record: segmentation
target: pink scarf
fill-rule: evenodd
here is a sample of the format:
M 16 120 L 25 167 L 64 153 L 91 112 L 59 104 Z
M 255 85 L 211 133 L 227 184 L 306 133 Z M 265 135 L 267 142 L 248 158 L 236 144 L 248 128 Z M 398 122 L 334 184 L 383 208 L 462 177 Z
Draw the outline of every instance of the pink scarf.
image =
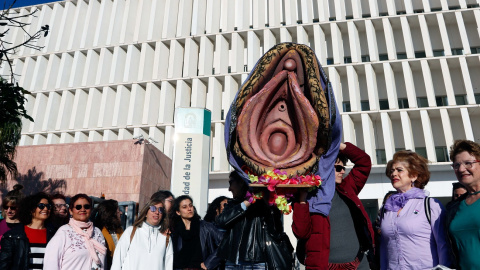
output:
M 86 222 L 78 221 L 70 217 L 69 225 L 74 229 L 74 231 L 78 234 L 84 237 L 86 246 L 89 252 L 91 257 L 96 264 L 100 266 L 101 262 L 96 251 L 97 251 L 101 254 L 106 254 L 106 247 L 94 239 L 92 239 L 94 227 L 92 222 Z M 83 230 L 86 229 L 86 231 Z

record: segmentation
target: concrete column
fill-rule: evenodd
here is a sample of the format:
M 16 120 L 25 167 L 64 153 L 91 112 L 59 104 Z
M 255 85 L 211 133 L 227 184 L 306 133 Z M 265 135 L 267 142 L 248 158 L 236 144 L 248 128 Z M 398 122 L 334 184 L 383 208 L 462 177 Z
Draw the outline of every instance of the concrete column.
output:
M 386 158 L 387 161 L 392 159 L 393 155 L 395 152 L 395 142 L 393 134 L 392 123 L 389 115 L 385 112 L 381 112 L 380 114 L 381 118 L 382 128 Z
M 407 111 L 400 111 L 400 116 L 402 125 L 403 137 L 404 137 L 405 149 L 415 151 L 415 146 L 413 132 L 412 127 L 411 120 Z
M 361 19 L 362 17 L 362 6 L 361 8 L 362 2 L 360 1 L 351 1 L 352 9 L 352 11 L 354 19 Z
M 234 21 L 236 11 L 235 6 L 235 1 L 221 0 L 221 9 L 220 26 L 221 32 L 233 32 L 235 25 L 235 19 Z M 265 4 L 264 0 L 258 0 L 260 1 L 255 1 L 251 4 L 254 6 L 253 11 L 253 20 L 254 28 L 260 28 L 258 21 L 264 21 L 260 25 L 264 28 L 265 20 L 264 16 L 265 8 Z
M 372 163 L 373 164 L 377 164 L 376 156 L 376 152 L 375 133 L 373 123 L 369 114 L 365 113 L 362 113 L 361 116 L 362 131 L 364 135 L 363 134 L 365 152 L 371 157 Z
M 164 16 L 162 15 L 166 12 L 165 7 L 166 2 L 164 1 L 151 1 L 151 9 L 149 13 L 150 14 L 149 19 L 147 36 L 147 40 L 160 40 L 162 35 Z M 197 13 L 193 13 L 193 17 Z M 199 2 L 200 1 L 195 1 L 195 3 Z
M 41 89 L 44 84 L 45 76 L 46 78 L 45 73 L 47 66 L 47 59 L 43 56 L 38 56 L 35 65 L 33 73 L 33 75 L 29 74 L 25 74 L 24 76 L 32 76 L 31 80 L 31 84 L 28 88 L 28 90 L 32 91 L 39 90 L 47 90 L 45 89 Z
M 147 80 L 147 81 L 152 80 L 153 75 L 152 72 L 152 68 L 154 65 L 154 58 L 155 52 L 153 47 L 148 43 L 142 43 L 141 47 L 139 64 L 138 73 L 136 80 L 140 81 Z
M 93 44 L 94 38 L 90 29 L 94 29 L 97 24 L 98 16 L 100 8 L 100 4 L 99 1 L 89 1 L 87 11 L 83 28 L 84 30 L 80 38 L 80 48 L 91 48 Z M 56 24 L 52 21 L 51 25 L 55 25 Z
M 208 81 L 208 86 L 207 99 L 206 108 L 211 111 L 211 120 L 213 121 L 217 121 L 221 120 L 221 112 L 222 106 L 221 108 L 222 96 L 222 86 L 218 79 L 214 77 L 210 77 Z
M 185 47 L 184 51 L 185 53 L 184 57 L 183 72 L 183 77 L 192 77 L 197 76 L 198 60 L 198 56 L 199 48 L 195 41 L 191 38 L 187 38 L 185 41 Z
M 60 105 L 58 113 L 58 117 L 56 121 L 55 130 L 64 130 L 68 129 L 69 122 L 72 114 L 72 110 L 74 99 L 74 94 L 70 91 L 63 91 L 62 90 L 61 95 Z
M 115 106 L 112 107 L 111 104 L 112 101 L 116 100 L 116 91 L 110 87 L 105 86 L 107 87 L 103 87 L 99 113 L 98 124 L 97 122 L 97 127 L 101 128 L 102 127 L 112 127 L 114 108 Z M 104 139 L 106 135 L 104 134 Z
M 229 55 L 229 44 L 225 36 L 221 35 L 216 35 L 215 42 L 216 46 L 215 44 L 214 60 L 215 74 L 223 74 L 228 73 Z
M 166 0 L 165 5 L 165 9 L 163 26 L 162 35 L 162 39 L 174 38 L 176 34 L 177 26 L 177 21 L 181 16 L 179 10 L 179 2 L 181 1 L 175 0 Z
M 378 61 L 378 50 L 376 34 L 375 29 L 371 20 L 366 20 L 365 23 L 366 32 L 369 51 L 370 61 L 374 62 Z M 378 13 L 378 9 L 377 7 L 377 11 Z M 373 13 L 372 16 L 373 18 Z
M 228 164 L 228 159 L 226 155 L 225 147 L 224 132 L 224 123 L 215 123 L 215 131 L 214 136 L 212 142 L 213 149 L 212 153 L 212 157 L 214 157 L 214 170 L 217 171 L 227 171 L 229 163 Z
M 395 0 L 386 0 L 385 3 L 386 1 L 388 15 L 393 16 L 397 15 L 396 14 Z
M 424 15 L 419 15 L 418 17 L 423 41 L 426 55 L 426 57 L 433 57 L 433 52 L 432 47 L 429 30 L 428 29 L 428 25 L 427 23 Z
M 296 27 L 297 31 L 297 43 L 299 44 L 303 44 L 308 46 L 310 45 L 309 38 L 308 34 L 304 27 L 300 25 Z
M 447 149 L 450 149 L 451 145 L 453 145 L 454 140 L 451 123 L 450 118 L 448 112 L 448 110 L 444 108 L 443 108 L 439 110 L 442 123 L 443 130 L 446 144 Z
M 437 13 L 436 15 L 439 29 L 441 38 L 442 39 L 442 43 L 444 50 L 445 56 L 450 56 L 452 55 L 451 48 L 447 31 L 447 29 L 444 18 L 442 13 Z M 447 8 L 448 10 L 448 6 L 447 4 Z
M 282 13 L 281 13 L 280 9 L 281 5 L 281 1 L 279 0 L 268 0 L 269 5 L 268 6 L 268 12 L 269 10 L 268 18 L 269 18 L 268 22 L 270 27 L 276 27 L 280 26 L 281 16 Z
M 303 24 L 312 23 L 313 21 L 314 14 L 313 13 L 313 1 L 305 0 L 301 0 L 301 8 L 302 20 Z
M 366 64 L 365 67 L 365 72 L 367 88 L 368 93 L 369 105 L 371 111 L 374 111 L 379 110 L 379 105 L 378 90 L 377 85 L 376 74 L 371 64 Z
M 28 132 L 37 132 L 42 130 L 43 123 L 44 119 L 45 111 L 47 104 L 47 98 L 46 94 L 40 92 L 36 94 L 35 98 L 35 102 L 31 116 L 35 121 L 36 122 L 30 122 Z
M 46 137 L 42 134 L 35 134 L 34 136 L 32 145 L 42 145 L 46 144 Z
M 140 49 L 137 45 L 132 44 L 128 45 L 127 50 L 124 69 L 123 74 L 123 82 L 134 82 L 134 81 L 138 80 L 138 73 L 140 65 L 140 60 L 141 56 Z
M 61 100 L 61 96 L 59 93 L 55 92 L 49 92 L 48 94 L 48 98 L 47 105 L 45 111 L 43 123 L 41 131 L 50 131 L 54 129 L 59 111 L 60 102 Z
M 444 58 L 440 60 L 441 70 L 447 96 L 448 104 L 449 105 L 456 105 L 455 94 L 451 78 L 450 70 L 449 69 L 447 60 Z
M 461 115 L 465 132 L 465 138 L 468 140 L 475 141 L 474 132 L 473 134 L 472 124 L 470 119 L 470 115 L 467 108 L 460 108 Z
M 47 135 L 46 144 L 59 144 L 60 142 L 60 138 L 58 134 L 52 133 L 48 133 Z
M 193 4 L 192 26 L 191 31 L 191 35 L 200 35 L 204 33 L 206 25 L 206 15 L 207 1 L 205 0 L 195 0 Z
M 178 40 L 171 40 L 170 46 L 169 65 L 167 76 L 167 78 L 181 78 L 182 76 L 183 64 L 184 48 L 183 47 Z
M 95 29 L 93 43 L 93 47 L 97 47 L 106 44 L 109 28 L 109 24 L 111 20 L 111 16 L 114 10 L 113 9 L 113 1 L 111 0 L 105 0 L 100 2 L 100 7 L 98 16 L 98 20 Z
M 347 73 L 348 85 L 348 89 L 351 108 L 351 111 L 354 112 L 361 111 L 360 94 L 360 89 L 359 85 L 358 76 L 353 66 L 349 65 L 346 68 Z
M 84 142 L 88 142 L 88 136 L 87 134 L 83 132 L 78 131 L 74 133 L 74 143 Z
M 191 27 L 192 23 L 193 1 L 194 0 L 180 0 L 178 10 L 177 27 L 177 31 L 176 36 L 179 37 L 186 37 L 190 36 Z
M 160 107 L 160 89 L 155 83 L 150 82 L 146 84 L 145 102 L 143 111 L 142 124 L 145 125 L 157 125 L 159 107 Z
M 165 135 L 164 131 L 163 131 L 157 127 L 150 127 L 149 130 L 149 137 L 158 142 L 153 144 L 159 149 L 159 150 L 163 152 L 164 148 L 165 139 Z
M 378 17 L 379 15 L 379 10 L 377 0 L 368 0 L 369 4 L 371 17 Z
M 51 16 L 49 25 L 53 25 L 56 23 L 61 22 L 60 25 L 65 23 L 64 19 L 62 15 L 67 11 L 67 5 L 65 2 L 65 7 L 57 3 L 53 5 L 53 10 Z M 55 51 L 55 46 L 59 38 L 59 29 L 62 27 L 53 27 L 49 32 L 48 38 L 45 41 L 45 45 L 44 52 L 50 52 Z M 12 39 L 14 42 L 13 44 L 19 44 L 15 41 L 19 33 L 16 28 L 15 31 L 10 30 L 10 34 L 13 34 Z M 20 14 L 26 10 L 24 9 L 20 10 Z M 73 5 L 70 2 L 69 6 Z
M 346 18 L 345 1 L 335 1 L 335 13 L 336 19 L 337 21 L 341 20 L 345 20 Z
M 284 6 L 285 16 L 285 24 L 288 25 L 295 25 L 297 22 L 297 1 L 295 0 L 285 0 L 284 2 L 285 8 Z M 254 28 L 256 28 L 255 25 Z
M 241 35 L 237 33 L 232 33 L 231 49 L 232 53 L 231 66 L 231 72 L 234 73 L 243 72 L 244 62 L 244 53 L 245 43 Z M 271 44 L 266 43 L 265 46 L 270 46 Z M 265 30 L 265 32 L 269 31 L 270 30 Z
M 224 120 L 225 119 L 231 104 L 236 94 L 239 87 L 239 85 L 232 76 L 226 76 L 225 79 L 224 87 L 224 91 L 222 97 L 222 104 L 223 116 L 224 116 L 222 120 Z
M 220 0 L 207 0 L 206 19 L 206 33 L 218 33 L 220 24 L 220 11 L 221 13 L 220 4 Z
M 407 17 L 403 16 L 404 17 L 400 17 L 401 24 L 404 41 L 405 48 L 408 60 L 409 59 L 413 59 L 415 58 L 415 54 L 410 28 L 410 26 L 408 22 Z
M 207 90 L 207 88 L 205 84 L 199 79 L 193 79 L 192 87 L 191 100 L 191 107 L 193 107 L 206 108 Z
M 318 0 L 317 5 L 318 3 L 318 10 L 319 18 L 319 22 L 325 22 L 329 21 L 330 13 L 329 9 L 329 5 L 328 0 Z
M 339 109 L 340 112 L 343 112 L 343 105 L 342 107 L 343 101 L 343 95 L 341 83 L 340 78 L 340 76 L 337 70 L 333 67 L 329 67 L 328 69 L 329 77 L 335 96 Z
M 129 126 L 137 126 L 142 124 L 142 119 L 144 108 L 145 101 L 146 91 L 141 85 L 137 84 L 133 84 L 132 87 L 129 101 L 127 119 L 127 123 L 125 123 Z
M 82 51 L 75 51 L 72 65 L 70 75 L 70 81 L 69 79 L 68 87 L 74 87 L 81 84 L 83 77 L 83 72 L 85 68 L 86 56 Z
M 412 14 L 414 13 L 413 8 L 412 0 L 404 0 L 405 9 L 407 14 Z
M 191 93 L 191 88 L 186 82 L 181 80 L 177 80 L 176 88 L 176 92 L 175 107 L 190 107 Z
M 88 129 L 93 129 L 97 127 L 97 125 L 99 118 L 99 114 L 102 95 L 102 93 L 98 90 L 100 89 L 94 88 L 93 87 L 88 89 L 88 96 L 86 105 L 85 116 L 83 124 L 83 128 Z
M 431 12 L 431 10 L 429 0 L 422 0 L 424 9 L 424 12 Z
M 175 98 L 175 88 L 167 81 L 163 81 L 161 85 L 160 102 L 160 104 L 164 104 L 164 106 L 160 106 L 159 114 L 158 119 L 158 124 L 168 124 L 173 123 L 174 112 Z
M 77 1 L 75 10 L 75 14 L 73 18 L 73 22 L 72 27 L 70 30 L 71 35 L 70 33 L 69 41 L 68 45 L 66 49 L 69 50 L 73 50 L 78 49 L 80 44 L 84 29 L 87 10 L 88 9 L 88 5 L 89 4 L 84 1 Z
M 111 45 L 118 44 L 120 39 L 121 27 L 123 20 L 125 5 L 126 5 L 126 1 L 113 1 L 113 5 L 109 24 L 107 37 L 106 41 L 106 45 Z
M 404 78 L 406 90 L 409 106 L 411 108 L 416 108 L 418 107 L 417 102 L 413 77 L 412 71 L 410 66 L 408 62 L 404 61 L 403 63 L 402 61 L 402 67 Z
M 154 80 L 163 79 L 167 78 L 168 65 L 168 61 L 170 52 L 169 48 L 163 42 L 159 41 L 157 42 L 156 42 L 154 58 L 153 73 L 153 78 Z
M 343 64 L 344 62 L 344 58 L 343 41 L 342 34 L 337 24 L 330 24 L 331 30 L 332 44 L 333 56 L 334 64 Z M 338 14 L 337 17 L 338 19 Z
M 98 68 L 96 75 L 95 83 L 96 85 L 108 83 L 111 69 L 113 54 L 114 53 L 107 48 L 102 48 L 100 51 L 100 55 L 99 59 Z
M 388 63 L 383 63 L 384 72 L 385 76 L 386 89 L 388 100 L 389 105 L 389 109 L 397 109 L 398 107 L 398 102 L 396 86 L 394 72 L 390 64 Z
M 314 49 L 317 56 L 321 64 L 326 65 L 327 61 L 327 51 L 325 39 L 325 35 L 323 29 L 318 24 L 314 24 L 313 26 L 314 40 Z
M 131 90 L 127 88 L 127 87 L 123 85 L 119 85 L 116 90 L 115 101 L 114 106 L 112 123 L 111 125 L 115 127 L 125 127 L 127 124 L 128 110 L 129 106 L 129 102 L 131 95 Z
M 342 114 L 343 133 L 344 141 L 346 142 L 350 142 L 353 144 L 357 144 L 356 142 L 356 138 L 354 125 L 353 121 L 349 115 L 348 114 L 344 114 L 343 116 Z
M 129 140 L 133 139 L 133 135 L 131 130 L 124 128 L 120 128 L 118 131 L 118 140 Z
M 420 62 L 421 64 L 424 82 L 428 101 L 429 105 L 429 107 L 437 107 L 435 94 L 433 86 L 433 82 L 429 65 L 427 61 L 428 60 L 421 60 Z
M 280 40 L 283 42 L 293 42 L 293 39 L 291 34 L 287 28 L 280 28 Z
M 81 129 L 85 119 L 86 105 L 88 97 L 87 93 L 82 89 L 76 89 L 75 92 L 74 100 L 73 104 L 72 111 L 68 128 L 72 130 L 73 129 Z
M 111 141 L 118 140 L 118 131 L 108 130 L 104 130 L 103 135 L 103 141 Z
M 470 44 L 469 42 L 467 33 L 464 20 L 461 11 L 456 11 L 455 14 L 456 19 L 459 30 L 460 37 L 462 42 L 464 53 L 466 55 L 472 54 L 471 53 Z
M 73 134 L 65 132 L 62 132 L 61 135 L 60 140 L 60 144 L 71 143 L 75 142 L 74 141 L 74 137 Z
M 257 35 L 253 31 L 249 31 L 247 35 L 248 39 L 247 44 L 247 59 L 248 71 L 251 71 L 256 63 L 260 57 L 260 41 Z M 213 116 L 213 111 L 212 114 L 212 119 L 214 119 Z
M 96 75 L 98 69 L 100 56 L 98 52 L 94 50 L 88 50 L 87 53 L 85 64 L 83 68 L 83 74 L 82 79 L 81 86 L 91 86 L 95 84 Z
M 350 21 L 346 24 L 348 24 L 348 30 L 350 50 L 352 61 L 354 63 L 360 63 L 362 62 L 361 58 L 361 54 L 360 41 L 358 30 L 354 22 Z
M 437 160 L 436 156 L 434 139 L 432 131 L 430 118 L 427 110 L 423 109 L 420 112 L 421 119 L 424 136 L 425 140 L 425 144 L 427 153 L 427 159 L 432 162 L 436 162 Z
M 110 68 L 109 83 L 113 83 L 124 80 L 123 79 L 124 71 L 126 60 L 126 52 L 124 48 L 120 47 L 114 47 L 113 55 L 112 60 L 112 65 Z
M 173 153 L 174 137 L 175 130 L 173 126 L 166 126 L 165 128 L 165 132 L 164 149 L 163 153 L 169 157 L 170 158 L 171 158 L 173 157 Z
M 200 47 L 199 62 L 199 66 L 198 75 L 210 75 L 212 74 L 213 64 L 213 51 L 214 47 L 212 41 L 205 36 L 202 36 L 200 40 Z
M 101 141 L 103 140 L 103 136 L 102 135 L 99 131 L 91 130 L 90 132 L 89 130 L 88 137 L 88 142 L 94 142 Z M 48 136 L 47 139 L 48 141 Z
M 464 57 L 459 57 L 459 60 L 465 87 L 465 89 L 467 97 L 467 103 L 470 105 L 476 104 L 475 99 L 473 88 L 468 65 L 465 57 L 463 56 Z
M 250 9 L 250 2 L 247 0 L 237 0 L 236 3 L 236 9 L 235 7 L 236 13 L 235 20 L 235 24 L 238 30 L 245 30 L 249 29 L 250 21 L 250 14 L 253 14 L 252 13 Z M 278 8 L 281 5 L 277 4 Z

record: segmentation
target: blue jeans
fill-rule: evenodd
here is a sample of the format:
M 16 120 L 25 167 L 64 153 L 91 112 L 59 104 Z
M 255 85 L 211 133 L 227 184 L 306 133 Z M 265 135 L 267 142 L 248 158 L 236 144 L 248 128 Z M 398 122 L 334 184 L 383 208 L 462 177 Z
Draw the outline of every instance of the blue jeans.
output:
M 225 270 L 266 270 L 267 268 L 267 267 L 266 263 L 241 263 L 234 265 L 236 264 L 229 264 L 228 261 L 225 267 Z

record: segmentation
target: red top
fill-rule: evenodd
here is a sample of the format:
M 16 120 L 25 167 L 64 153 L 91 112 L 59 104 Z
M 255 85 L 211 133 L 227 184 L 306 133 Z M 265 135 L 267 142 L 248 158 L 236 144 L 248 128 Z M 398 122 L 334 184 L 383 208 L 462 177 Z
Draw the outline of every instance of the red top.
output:
M 47 232 L 46 228 L 42 229 L 34 229 L 27 227 L 29 226 L 24 226 L 25 232 L 30 243 L 46 244 L 47 242 Z

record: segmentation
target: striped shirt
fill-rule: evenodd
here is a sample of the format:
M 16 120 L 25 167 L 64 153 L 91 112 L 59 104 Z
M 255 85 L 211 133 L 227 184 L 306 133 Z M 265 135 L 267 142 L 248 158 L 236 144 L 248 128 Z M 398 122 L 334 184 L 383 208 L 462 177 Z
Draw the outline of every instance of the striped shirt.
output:
M 28 269 L 43 269 L 43 264 L 45 251 L 47 243 L 47 238 L 46 229 L 32 229 L 25 225 L 25 232 L 29 240 L 30 246 L 29 262 Z

